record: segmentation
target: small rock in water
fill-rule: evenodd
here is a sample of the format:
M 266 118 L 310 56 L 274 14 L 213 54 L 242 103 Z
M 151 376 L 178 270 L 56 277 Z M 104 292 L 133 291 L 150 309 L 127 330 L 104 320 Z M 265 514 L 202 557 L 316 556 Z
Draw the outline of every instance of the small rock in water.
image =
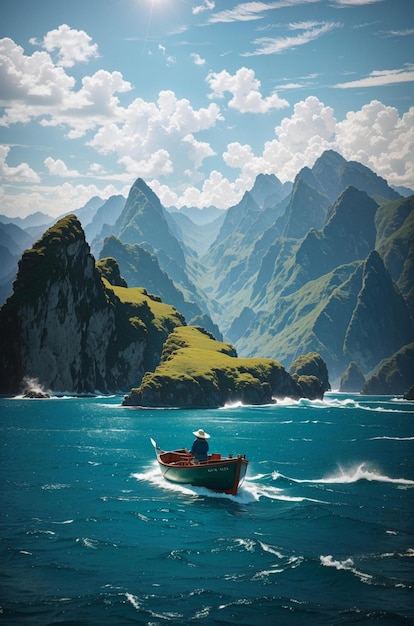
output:
M 50 398 L 50 395 L 46 392 L 30 389 L 26 389 L 23 394 L 24 399 L 25 398 L 30 398 L 41 399 Z

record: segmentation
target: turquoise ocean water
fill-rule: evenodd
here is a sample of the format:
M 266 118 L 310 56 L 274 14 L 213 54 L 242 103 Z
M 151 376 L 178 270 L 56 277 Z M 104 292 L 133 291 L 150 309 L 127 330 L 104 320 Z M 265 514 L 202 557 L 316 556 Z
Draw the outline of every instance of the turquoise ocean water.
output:
M 322 402 L 288 401 L 265 407 L 229 407 L 219 410 L 193 411 L 171 410 L 134 410 L 120 407 L 121 398 L 53 398 L 49 400 L 0 399 L 1 499 L 0 624 L 15 625 L 119 626 L 130 625 L 233 625 L 414 624 L 414 405 L 397 398 L 348 396 L 331 393 Z M 158 471 L 150 436 L 164 449 L 192 446 L 192 431 L 201 427 L 211 434 L 210 452 L 246 454 L 250 462 L 246 481 L 236 497 L 166 483 Z

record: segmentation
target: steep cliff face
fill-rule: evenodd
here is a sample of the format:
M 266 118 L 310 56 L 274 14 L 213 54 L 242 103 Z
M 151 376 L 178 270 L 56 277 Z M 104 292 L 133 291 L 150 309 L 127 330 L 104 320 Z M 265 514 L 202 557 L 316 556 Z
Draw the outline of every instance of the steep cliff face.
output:
M 311 229 L 304 238 L 295 255 L 296 266 L 295 271 L 296 277 L 284 291 L 290 293 L 309 281 L 329 272 L 342 265 L 365 259 L 374 247 L 376 234 L 374 221 L 377 203 L 362 192 L 353 187 L 348 187 L 341 195 L 328 212 L 326 224 L 322 230 Z
M 383 259 L 385 265 L 404 296 L 409 307 L 412 319 L 414 320 L 414 288 L 413 284 L 414 270 L 414 195 L 405 199 L 385 204 L 378 209 L 376 220 L 377 226 L 377 243 L 376 248 Z
M 403 347 L 394 354 L 388 359 L 383 362 L 381 366 L 375 374 L 365 382 L 361 392 L 362 394 L 371 395 L 404 394 L 405 399 L 413 399 L 412 391 L 414 388 L 414 342 Z
M 396 351 L 413 340 L 414 333 L 413 326 L 407 304 L 387 271 L 381 258 L 377 252 L 373 251 L 368 257 L 364 264 L 361 290 L 346 333 L 344 344 L 344 353 L 349 355 L 351 359 L 355 361 L 363 371 L 369 371 L 373 368 L 384 358 L 388 358 Z
M 26 377 L 35 379 L 46 389 L 71 393 L 106 392 L 128 389 L 139 382 L 144 372 L 147 341 L 145 330 L 134 322 L 112 290 L 104 286 L 80 224 L 75 216 L 71 215 L 61 220 L 44 235 L 21 259 L 13 294 L 0 311 L 0 393 L 18 393 Z
M 286 237 L 290 237 L 299 239 L 305 236 L 308 231 L 312 228 L 321 229 L 325 220 L 327 207 L 329 203 L 327 198 L 314 187 L 310 186 L 306 181 L 306 176 L 299 174 L 296 178 L 292 192 L 290 201 L 286 210 L 286 223 L 283 235 Z
M 348 392 L 355 393 L 360 392 L 365 382 L 365 378 L 363 374 L 355 362 L 352 361 L 349 365 L 347 369 L 341 377 L 339 391 L 342 392 Z
M 196 303 L 187 301 L 166 272 L 161 269 L 156 255 L 137 245 L 125 244 L 112 235 L 105 240 L 101 253 L 101 258 L 112 257 L 116 258 L 122 275 L 126 280 L 129 287 L 143 287 L 151 293 L 159 296 L 163 301 L 172 305 L 184 315 L 189 324 L 193 324 L 193 319 L 201 316 L 203 312 Z M 213 331 L 212 321 L 206 319 L 206 329 Z M 221 338 L 217 327 L 218 334 L 217 338 Z

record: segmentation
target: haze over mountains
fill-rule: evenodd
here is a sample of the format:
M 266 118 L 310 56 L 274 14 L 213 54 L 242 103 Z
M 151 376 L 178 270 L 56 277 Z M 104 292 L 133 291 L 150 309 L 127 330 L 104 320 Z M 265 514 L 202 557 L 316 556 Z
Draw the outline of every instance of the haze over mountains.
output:
M 258 175 L 254 186 L 237 205 L 223 212 L 211 207 L 202 211 L 196 209 L 166 210 L 145 182 L 139 178 L 133 185 L 127 199 L 115 196 L 106 201 L 96 198 L 76 212 L 96 260 L 114 256 L 128 287 L 144 288 L 184 314 L 187 324 L 202 326 L 219 339 L 231 340 L 241 357 L 270 357 L 288 367 L 298 355 L 315 351 L 320 354 L 327 364 L 331 382 L 337 382 L 352 362 L 367 379 L 386 360 L 414 341 L 414 195 L 404 197 L 368 168 L 356 162 L 348 162 L 335 152 L 327 151 L 309 168 L 303 168 L 291 184 L 283 184 L 273 175 Z M 20 222 L 5 224 L 6 218 L 0 217 L 1 288 L 4 300 L 11 292 L 18 258 L 49 225 L 38 215 Z

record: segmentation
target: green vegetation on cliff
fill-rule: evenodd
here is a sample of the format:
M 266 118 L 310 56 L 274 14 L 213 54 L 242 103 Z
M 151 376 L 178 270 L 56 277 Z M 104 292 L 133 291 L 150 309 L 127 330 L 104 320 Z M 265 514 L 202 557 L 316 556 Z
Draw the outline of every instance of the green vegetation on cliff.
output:
M 318 378 L 323 388 L 323 391 L 328 391 L 331 389 L 328 372 L 326 364 L 319 354 L 315 352 L 311 352 L 305 355 L 301 355 L 294 360 L 290 367 L 289 372 L 293 377 L 295 375 L 300 378 L 305 376 Z
M 144 288 L 129 288 L 111 285 L 104 279 L 104 283 L 107 289 L 113 293 L 115 301 L 119 303 L 116 309 L 116 316 L 117 326 L 120 330 L 114 348 L 115 355 L 135 339 L 139 338 L 145 347 L 144 352 L 144 366 L 151 372 L 158 364 L 162 354 L 164 342 L 176 326 L 186 325 L 185 318 L 173 307 L 162 302 L 160 298 L 148 293 Z M 141 377 L 137 377 L 138 382 Z
M 110 287 L 125 307 L 130 307 L 131 312 L 139 313 L 140 319 L 146 322 L 150 320 L 153 325 L 158 328 L 164 328 L 171 331 L 178 325 L 185 325 L 185 318 L 175 308 L 168 304 L 163 303 L 159 297 L 148 293 L 146 289 L 140 288 L 130 288 L 110 285 Z
M 218 407 L 230 402 L 241 402 L 247 404 L 260 404 L 271 403 L 275 397 L 300 397 L 305 395 L 297 381 L 292 378 L 279 363 L 271 359 L 254 358 L 238 359 L 233 347 L 229 344 L 217 341 L 201 327 L 176 327 L 165 343 L 160 364 L 153 373 L 145 374 L 140 387 L 132 390 L 124 400 L 124 406 L 150 406 L 202 408 Z M 315 381 L 303 381 L 309 394 L 315 394 Z M 320 395 L 320 385 L 316 386 Z
M 112 257 L 107 257 L 100 260 L 96 262 L 96 267 L 100 273 L 102 278 L 105 278 L 111 285 L 115 286 L 128 287 L 126 280 L 121 276 L 119 265 L 116 259 Z
M 365 395 L 375 395 L 404 394 L 414 385 L 414 342 L 403 347 L 399 350 L 390 358 L 384 361 L 376 373 L 366 381 L 362 389 L 361 393 Z
M 78 241 L 85 241 L 83 230 L 76 216 L 72 214 L 61 219 L 46 231 L 42 237 L 34 244 L 30 250 L 25 251 L 19 263 L 19 270 L 14 286 L 14 305 L 18 306 L 33 301 L 43 293 L 47 285 L 54 281 L 65 277 L 70 270 L 66 258 L 66 250 Z

